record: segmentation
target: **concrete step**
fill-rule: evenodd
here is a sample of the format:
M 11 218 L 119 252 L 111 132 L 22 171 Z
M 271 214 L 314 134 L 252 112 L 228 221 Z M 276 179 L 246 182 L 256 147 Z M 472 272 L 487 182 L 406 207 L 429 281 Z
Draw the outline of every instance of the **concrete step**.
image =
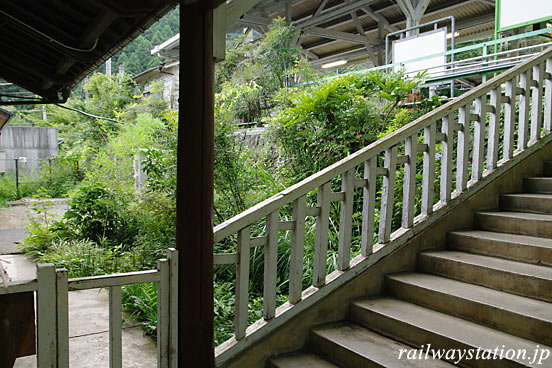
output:
M 309 353 L 295 353 L 276 358 L 270 360 L 267 365 L 267 368 L 339 368 L 339 367 L 321 358 L 316 355 Z
M 524 191 L 530 193 L 535 193 L 552 194 L 552 177 L 531 177 L 525 178 L 523 180 Z
M 492 288 L 523 296 L 545 301 L 552 302 L 552 267 L 535 265 L 493 257 L 485 256 L 454 251 L 433 251 L 420 253 L 417 258 L 418 270 L 425 272 L 440 275 L 467 282 Z
M 475 223 L 476 227 L 483 230 L 539 237 L 552 238 L 552 215 L 526 213 L 518 212 L 492 212 L 484 211 L 475 213 Z
M 499 199 L 500 209 L 504 211 L 524 212 L 529 213 L 548 214 L 552 214 L 552 195 L 548 194 L 522 193 L 520 194 L 502 194 Z
M 548 177 L 552 177 L 552 161 L 545 161 L 543 167 L 543 176 Z
M 480 230 L 469 230 L 467 231 L 455 231 L 447 233 L 447 248 L 472 253 L 492 256 L 530 263 L 552 266 L 552 239 L 543 238 L 520 235 L 492 232 Z
M 399 360 L 400 350 L 413 350 L 410 346 L 404 345 L 353 323 L 337 323 L 323 326 L 313 329 L 311 333 L 311 343 L 313 350 L 344 368 L 393 367 L 451 367 L 451 365 L 438 359 L 431 359 L 409 360 L 405 351 Z
M 385 283 L 387 292 L 396 297 L 405 300 L 458 317 L 489 326 L 510 334 L 549 345 L 552 345 L 552 304 L 483 287 L 434 275 L 418 273 L 406 273 L 386 276 Z
M 448 350 L 448 361 L 454 364 L 472 367 L 513 367 L 540 366 L 551 363 L 547 360 L 539 365 L 538 359 L 531 364 L 536 349 L 545 347 L 534 342 L 511 335 L 455 317 L 400 300 L 382 297 L 375 299 L 368 299 L 352 303 L 350 311 L 352 319 L 363 325 L 410 345 L 417 346 L 425 353 L 428 349 L 430 357 L 432 352 L 437 353 L 436 349 L 461 349 L 465 352 L 463 359 L 459 358 L 457 350 L 454 355 Z M 508 349 L 525 349 L 525 357 L 506 355 Z M 493 359 L 493 353 L 496 349 L 497 357 L 503 359 Z M 467 359 L 471 351 L 472 359 Z

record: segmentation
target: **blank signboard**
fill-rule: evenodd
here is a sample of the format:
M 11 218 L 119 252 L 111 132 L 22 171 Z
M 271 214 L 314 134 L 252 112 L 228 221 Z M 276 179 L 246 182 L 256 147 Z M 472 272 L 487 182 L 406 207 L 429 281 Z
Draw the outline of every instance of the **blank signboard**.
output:
M 497 0 L 497 5 L 499 9 L 497 22 L 498 20 L 499 30 L 510 29 L 547 20 L 552 18 L 552 0 L 526 0 L 522 1 L 518 0 Z
M 428 74 L 435 76 L 443 75 L 445 70 L 446 56 L 443 55 L 418 61 L 410 62 L 410 60 L 426 57 L 432 55 L 446 52 L 447 45 L 446 34 L 446 28 L 441 28 L 433 31 L 420 34 L 416 36 L 406 38 L 394 41 L 392 46 L 393 56 L 393 63 L 403 63 L 408 76 L 414 76 L 418 71 L 428 70 Z M 399 64 L 393 69 L 396 71 L 402 68 Z

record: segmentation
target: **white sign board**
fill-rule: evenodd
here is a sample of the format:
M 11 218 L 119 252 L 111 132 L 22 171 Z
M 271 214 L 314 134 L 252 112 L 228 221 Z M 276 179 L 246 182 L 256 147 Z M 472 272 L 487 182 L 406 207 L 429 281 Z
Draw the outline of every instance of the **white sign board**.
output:
M 428 70 L 428 75 L 435 76 L 442 76 L 445 72 L 446 55 L 429 58 L 417 61 L 409 61 L 414 59 L 423 58 L 431 55 L 443 53 L 447 50 L 446 28 L 441 28 L 430 32 L 422 33 L 418 35 L 393 41 L 392 50 L 393 54 L 392 59 L 394 64 L 401 63 L 393 68 L 396 71 L 400 70 L 403 64 L 406 71 L 406 75 L 411 77 L 421 71 Z
M 518 0 L 497 0 L 497 5 L 499 8 L 497 23 L 498 21 L 498 29 L 501 30 L 516 28 L 524 25 L 537 23 L 552 18 L 552 0 L 526 0 L 522 1 Z

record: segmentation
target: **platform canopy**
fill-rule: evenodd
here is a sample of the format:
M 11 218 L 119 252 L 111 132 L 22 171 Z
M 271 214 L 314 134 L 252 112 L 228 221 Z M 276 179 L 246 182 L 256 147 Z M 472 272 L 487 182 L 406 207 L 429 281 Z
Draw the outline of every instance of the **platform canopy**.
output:
M 449 16 L 454 16 L 456 21 L 457 43 L 492 36 L 494 30 L 495 8 L 494 0 L 319 0 L 260 0 L 247 14 L 233 24 L 228 30 L 232 31 L 242 27 L 251 27 L 261 32 L 265 31 L 272 18 L 282 17 L 291 20 L 301 34 L 299 42 L 311 60 L 311 63 L 321 65 L 339 60 L 346 60 L 349 64 L 372 62 L 375 66 L 383 62 L 384 36 L 389 33 Z
M 17 85 L 39 96 L 46 102 L 64 102 L 68 97 L 72 88 L 82 79 L 125 45 L 177 5 L 178 1 L 154 0 L 33 0 L 1 0 L 0 5 L 0 78 L 7 82 Z M 5 96 L 0 99 L 0 104 L 8 104 L 15 99 Z M 221 1 L 203 1 L 203 6 L 216 6 Z M 182 3 L 193 3 L 189 0 Z

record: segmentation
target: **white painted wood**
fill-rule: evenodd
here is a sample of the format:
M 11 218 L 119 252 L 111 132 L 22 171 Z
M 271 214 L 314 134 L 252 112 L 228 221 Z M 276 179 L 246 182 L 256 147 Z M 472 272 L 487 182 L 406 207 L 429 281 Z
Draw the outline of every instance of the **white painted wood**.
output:
M 28 281 L 11 281 L 7 287 L 3 285 L 0 288 L 0 295 L 22 292 L 36 291 L 38 284 L 36 280 L 32 280 Z
M 491 90 L 490 95 L 490 104 L 486 108 L 492 107 L 489 117 L 488 137 L 487 152 L 487 170 L 495 170 L 498 161 L 499 131 L 501 104 L 501 95 L 502 97 L 500 86 L 499 88 Z
M 475 121 L 473 154 L 472 159 L 472 180 L 479 181 L 482 177 L 485 155 L 485 145 L 486 109 L 487 104 L 486 103 L 487 96 L 486 94 L 476 99 L 476 108 L 477 120 Z
M 169 367 L 169 337 L 170 315 L 170 267 L 168 259 L 159 259 L 157 262 L 157 269 L 160 275 L 160 281 L 157 282 L 157 347 L 157 359 L 158 367 Z
M 544 109 L 544 130 L 546 134 L 552 131 L 552 76 L 551 78 L 552 70 L 552 58 L 548 58 L 546 61 L 545 72 L 546 77 L 544 83 L 545 88 Z
M 514 93 L 515 87 L 517 84 L 517 78 L 513 78 L 512 80 L 506 82 L 506 95 L 504 99 L 506 101 L 504 104 L 504 133 L 503 156 L 503 160 L 509 160 L 513 157 L 514 145 L 514 139 L 515 117 L 516 111 L 515 102 L 516 98 Z
M 377 157 L 372 157 L 364 163 L 364 177 L 367 181 L 367 186 L 363 190 L 363 201 L 362 224 L 361 253 L 365 257 L 373 252 L 375 217 L 375 205 L 376 183 Z
M 470 133 L 471 122 L 469 119 L 469 105 L 459 107 L 458 114 L 459 125 L 460 123 L 462 125 L 462 129 L 458 131 L 457 156 L 456 188 L 456 192 L 461 193 L 466 189 L 468 180 L 469 153 Z
M 214 231 L 214 241 L 218 242 L 235 233 L 249 224 L 259 220 L 275 210 L 312 191 L 316 188 L 347 171 L 356 167 L 375 155 L 395 145 L 402 143 L 409 136 L 422 129 L 431 121 L 436 121 L 447 115 L 472 102 L 475 97 L 496 88 L 518 74 L 527 70 L 531 65 L 539 63 L 549 58 L 552 54 L 552 48 L 531 59 L 508 70 L 487 82 L 476 87 L 459 97 L 454 99 L 377 141 L 296 184 L 275 195 L 217 226 Z
M 289 295 L 289 302 L 292 304 L 296 304 L 301 300 L 302 290 L 303 267 L 304 249 L 305 224 L 306 208 L 306 197 L 301 197 L 294 201 L 292 215 L 292 219 L 295 224 L 294 230 L 292 232 L 291 243 L 290 266 Z
M 238 246 L 237 244 L 239 263 L 237 264 L 236 275 L 236 285 L 235 308 L 235 319 L 234 323 L 235 331 L 235 338 L 239 340 L 245 337 L 245 333 L 248 322 L 248 297 L 249 275 L 250 249 L 250 235 L 251 231 L 249 226 L 238 232 Z
M 349 268 L 352 231 L 352 220 L 354 200 L 354 170 L 349 170 L 342 175 L 342 192 L 345 193 L 345 198 L 341 201 L 340 212 L 340 221 L 338 245 L 338 270 L 344 270 Z
M 293 221 L 280 221 L 279 224 L 279 229 L 282 230 L 293 231 L 295 227 L 295 222 Z
M 57 325 L 56 320 L 56 307 L 57 303 L 56 292 L 56 279 L 55 268 L 53 264 L 37 264 L 37 279 L 38 283 L 37 300 L 37 365 L 41 368 L 57 368 L 57 344 L 56 329 Z
M 252 237 L 250 241 L 250 245 L 252 248 L 257 247 L 265 246 L 267 242 L 267 237 L 263 236 L 259 237 Z
M 68 318 L 69 314 L 68 299 L 68 273 L 66 269 L 56 269 L 56 292 L 57 306 L 56 310 L 57 316 L 57 352 L 58 368 L 64 368 L 69 367 L 69 323 Z
M 239 262 L 238 253 L 229 253 L 227 254 L 214 254 L 213 257 L 213 261 L 214 265 L 229 264 L 236 264 Z
M 264 275 L 263 298 L 263 316 L 265 320 L 269 320 L 273 318 L 275 314 L 276 302 L 277 265 L 279 229 L 279 211 L 275 211 L 267 216 L 266 221 L 266 236 L 267 240 L 264 251 Z
M 527 147 L 528 138 L 529 130 L 529 114 L 530 92 L 529 82 L 532 78 L 532 74 L 530 68 L 528 70 L 520 74 L 519 78 L 520 84 L 520 88 L 524 92 L 520 94 L 519 110 L 518 125 L 518 149 L 523 150 Z
M 169 247 L 167 254 L 169 265 L 169 332 L 169 368 L 178 368 L 178 271 L 178 250 Z
M 86 277 L 82 278 L 74 278 L 69 280 L 69 291 L 80 290 L 109 287 L 114 286 L 121 286 L 131 284 L 159 281 L 159 273 L 155 270 L 148 270 L 146 271 L 141 271 L 126 273 L 106 275 Z
M 392 224 L 394 201 L 394 195 L 396 172 L 397 146 L 395 146 L 385 151 L 384 167 L 388 170 L 388 175 L 383 178 L 382 192 L 380 216 L 378 237 L 380 244 L 385 244 L 389 242 L 390 238 Z
M 121 290 L 121 286 L 114 286 L 109 288 L 109 368 L 122 368 L 122 313 Z
M 543 124 L 542 117 L 543 88 L 544 82 L 543 76 L 544 70 L 544 63 L 543 63 L 533 66 L 533 80 L 535 84 L 531 89 L 531 131 L 530 140 L 534 142 L 540 139 Z
M 330 201 L 331 183 L 327 182 L 318 188 L 317 203 L 320 209 L 320 212 L 316 219 L 316 229 L 314 254 L 313 277 L 313 286 L 320 287 L 325 284 L 327 261 L 328 239 L 329 223 Z
M 454 131 L 453 131 L 451 126 L 452 120 L 452 116 L 447 116 L 442 118 L 442 125 L 441 129 L 443 134 L 445 135 L 445 139 L 441 143 L 441 165 L 440 188 L 440 195 L 439 199 L 442 204 L 449 204 L 451 197 L 452 175 L 452 166 L 453 144 Z
M 435 143 L 436 122 L 433 122 L 424 128 L 424 143 L 428 145 L 428 150 L 423 155 L 423 175 L 422 188 L 421 213 L 423 217 L 426 217 L 432 213 L 433 209 L 434 190 L 435 164 Z
M 414 208 L 415 200 L 416 182 L 417 142 L 418 133 L 417 133 L 408 137 L 405 142 L 405 152 L 409 159 L 405 164 L 404 172 L 403 193 L 403 201 L 402 224 L 402 228 L 410 228 L 413 224 L 415 212 L 415 206 Z

